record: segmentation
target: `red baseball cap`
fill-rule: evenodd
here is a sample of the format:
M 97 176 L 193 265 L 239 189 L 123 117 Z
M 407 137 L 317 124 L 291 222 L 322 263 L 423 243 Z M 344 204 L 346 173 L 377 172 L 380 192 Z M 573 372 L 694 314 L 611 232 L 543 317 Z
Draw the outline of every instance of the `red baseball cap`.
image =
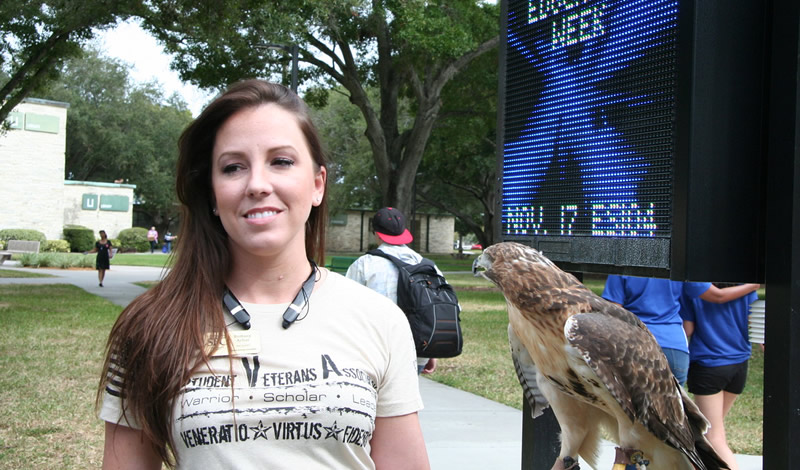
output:
M 373 230 L 380 239 L 388 244 L 397 245 L 407 244 L 413 241 L 413 237 L 405 225 L 405 217 L 400 210 L 390 207 L 386 207 L 379 210 L 372 219 Z

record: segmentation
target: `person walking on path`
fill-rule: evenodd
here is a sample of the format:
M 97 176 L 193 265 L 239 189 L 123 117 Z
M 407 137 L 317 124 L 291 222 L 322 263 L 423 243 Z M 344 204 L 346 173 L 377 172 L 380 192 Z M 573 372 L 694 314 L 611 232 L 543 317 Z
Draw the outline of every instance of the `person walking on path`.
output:
M 112 244 L 107 238 L 106 232 L 103 230 L 99 230 L 100 240 L 95 243 L 95 247 L 91 250 L 84 253 L 84 254 L 97 253 L 96 260 L 96 267 L 98 274 L 99 287 L 103 287 L 103 283 L 106 270 L 110 270 L 110 260 L 113 255 Z
M 373 231 L 381 245 L 377 248 L 383 252 L 395 257 L 408 264 L 419 264 L 424 257 L 406 245 L 413 241 L 413 236 L 406 227 L 405 216 L 400 210 L 390 207 L 384 207 L 377 211 L 372 220 Z M 397 303 L 398 268 L 388 259 L 373 255 L 365 254 L 352 263 L 346 273 L 347 277 L 389 298 L 392 302 Z M 430 374 L 435 371 L 437 359 L 418 357 L 418 373 Z M 437 266 L 436 271 L 442 275 Z
M 156 226 L 151 226 L 150 230 L 147 233 L 147 238 L 150 244 L 151 254 L 153 254 L 157 246 L 158 242 L 158 233 L 155 227 Z
M 748 364 L 752 350 L 748 334 L 749 305 L 759 298 L 754 290 L 741 297 L 722 304 L 708 302 L 699 298 L 682 297 L 680 314 L 689 340 L 690 363 L 687 383 L 689 392 L 694 394 L 694 400 L 703 414 L 709 421 L 711 426 L 706 436 L 715 450 L 732 470 L 739 470 L 739 466 L 727 442 L 725 419 L 737 398 L 743 391 L 747 380 Z M 728 287 L 721 284 L 714 284 L 719 288 Z M 758 286 L 756 283 L 744 286 Z
M 395 468 L 430 470 L 418 415 L 421 405 L 412 335 L 403 312 L 388 299 L 316 264 L 323 262 L 327 211 L 327 160 L 306 104 L 289 88 L 255 79 L 236 83 L 209 104 L 180 137 L 176 188 L 182 211 L 181 246 L 166 277 L 132 302 L 119 316 L 109 336 L 103 378 L 97 394 L 100 418 L 105 421 L 104 468 L 160 469 L 163 463 L 181 468 L 265 468 L 368 469 Z

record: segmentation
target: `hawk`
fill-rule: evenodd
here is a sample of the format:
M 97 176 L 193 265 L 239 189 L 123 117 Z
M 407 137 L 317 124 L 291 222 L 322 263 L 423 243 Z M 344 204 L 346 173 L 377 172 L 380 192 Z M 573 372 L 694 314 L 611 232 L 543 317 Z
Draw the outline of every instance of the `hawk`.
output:
M 667 360 L 652 334 L 634 314 L 594 294 L 570 274 L 563 272 L 537 250 L 518 243 L 505 242 L 488 247 L 474 262 L 472 269 L 501 288 L 507 302 L 511 351 L 520 381 L 535 418 L 549 403 L 561 427 L 561 450 L 552 470 L 577 468 L 578 454 L 595 469 L 603 427 L 607 436 L 619 445 L 618 453 L 636 454 L 649 470 L 710 469 L 729 468 L 716 454 L 704 436 L 708 422 L 671 373 Z

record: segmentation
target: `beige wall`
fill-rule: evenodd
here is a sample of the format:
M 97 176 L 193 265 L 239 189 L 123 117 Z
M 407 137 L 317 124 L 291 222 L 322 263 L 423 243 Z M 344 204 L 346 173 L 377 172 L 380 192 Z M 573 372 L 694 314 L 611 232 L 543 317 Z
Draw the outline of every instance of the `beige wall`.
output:
M 41 116 L 55 117 L 58 121 L 58 132 L 54 133 L 23 129 L 10 129 L 0 139 L 0 221 L 0 228 L 34 229 L 43 232 L 49 240 L 60 238 L 63 224 L 63 211 L 62 206 L 65 163 L 65 149 L 67 104 L 34 100 L 26 100 L 15 108 L 16 112 Z
M 343 252 L 358 253 L 367 251 L 370 244 L 377 244 L 370 223 L 375 211 L 349 210 L 344 214 L 336 217 L 332 217 L 327 230 L 326 251 L 331 252 Z M 414 231 L 415 242 L 410 246 L 421 253 L 448 253 L 453 251 L 454 229 L 454 216 L 417 214 L 417 227 Z
M 413 247 L 420 252 L 443 253 L 449 253 L 453 251 L 454 231 L 454 226 L 455 220 L 453 216 L 418 214 L 416 219 L 419 229 L 414 233 L 415 239 L 419 244 Z
M 43 232 L 47 239 L 61 239 L 63 226 L 71 224 L 87 226 L 96 232 L 101 229 L 105 230 L 111 238 L 116 237 L 120 230 L 131 227 L 133 215 L 132 206 L 134 185 L 105 183 L 65 181 L 66 124 L 68 104 L 35 99 L 26 99 L 15 108 L 11 118 L 22 118 L 16 122 L 20 128 L 12 128 L 0 137 L 0 229 L 33 229 Z M 82 196 L 86 193 L 100 195 L 127 196 L 129 201 L 127 212 L 82 209 Z M 37 120 L 48 124 L 40 128 L 35 124 Z
M 327 228 L 326 251 L 333 252 L 361 252 L 366 251 L 369 244 L 374 242 L 374 235 L 370 232 L 369 221 L 373 214 L 370 212 L 352 210 L 335 217 L 332 216 Z
M 96 235 L 99 230 L 105 230 L 109 238 L 116 238 L 121 230 L 132 227 L 133 214 L 133 191 L 136 185 L 107 183 L 64 181 L 63 214 L 64 225 L 79 225 L 92 228 Z M 94 209 L 83 209 L 83 194 L 92 194 L 98 197 L 105 195 L 124 196 L 128 198 L 127 212 Z

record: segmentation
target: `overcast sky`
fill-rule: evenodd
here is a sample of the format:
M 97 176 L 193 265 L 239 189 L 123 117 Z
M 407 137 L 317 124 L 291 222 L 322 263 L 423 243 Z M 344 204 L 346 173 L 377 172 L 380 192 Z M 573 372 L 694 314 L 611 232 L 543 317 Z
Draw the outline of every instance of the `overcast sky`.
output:
M 203 107 L 212 97 L 214 93 L 207 93 L 192 85 L 181 81 L 177 73 L 169 68 L 171 58 L 164 53 L 162 48 L 153 37 L 139 27 L 135 21 L 118 24 L 116 28 L 101 32 L 97 36 L 101 49 L 110 57 L 117 58 L 133 66 L 130 72 L 133 81 L 144 82 L 154 79 L 160 83 L 167 97 L 174 92 L 178 92 L 188 104 L 193 115 L 197 116 Z

